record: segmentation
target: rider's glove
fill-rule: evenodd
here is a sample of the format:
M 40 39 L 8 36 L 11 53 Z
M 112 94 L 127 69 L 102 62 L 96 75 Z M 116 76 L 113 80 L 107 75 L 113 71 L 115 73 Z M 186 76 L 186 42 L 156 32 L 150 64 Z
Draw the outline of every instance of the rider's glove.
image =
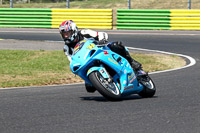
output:
M 102 41 L 103 40 L 107 41 L 108 39 L 108 34 L 105 32 L 98 32 L 98 41 Z
M 101 45 L 105 44 L 109 41 L 105 40 L 100 40 L 99 43 Z

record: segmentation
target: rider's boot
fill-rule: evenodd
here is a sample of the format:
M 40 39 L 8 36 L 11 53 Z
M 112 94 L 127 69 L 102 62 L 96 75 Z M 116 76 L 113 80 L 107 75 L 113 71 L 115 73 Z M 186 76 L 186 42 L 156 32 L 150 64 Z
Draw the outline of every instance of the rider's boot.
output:
M 85 82 L 85 87 L 87 91 L 87 92 L 92 93 L 94 93 L 96 90 L 96 88 L 88 83 Z
M 131 57 L 128 51 L 126 51 L 126 58 L 130 64 L 132 68 L 136 71 L 140 70 L 141 68 L 142 70 L 142 65 Z
M 141 64 L 135 60 L 131 57 L 128 51 L 126 51 L 126 58 L 130 64 L 134 71 L 137 76 L 143 75 L 147 75 L 147 73 L 142 70 L 142 64 Z

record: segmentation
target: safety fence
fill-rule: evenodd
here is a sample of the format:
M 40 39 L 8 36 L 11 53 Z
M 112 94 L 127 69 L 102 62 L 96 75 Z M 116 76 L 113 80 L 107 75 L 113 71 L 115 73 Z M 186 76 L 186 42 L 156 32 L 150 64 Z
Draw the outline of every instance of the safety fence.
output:
M 21 27 L 42 28 L 58 28 L 62 21 L 71 19 L 72 20 L 77 24 L 79 28 L 101 29 L 112 29 L 112 9 L 57 9 L 55 8 L 49 9 L 29 8 L 0 8 L 0 27 Z
M 117 29 L 143 29 L 170 30 L 200 30 L 200 10 L 156 10 L 150 9 L 146 10 L 138 9 L 118 9 L 117 12 Z

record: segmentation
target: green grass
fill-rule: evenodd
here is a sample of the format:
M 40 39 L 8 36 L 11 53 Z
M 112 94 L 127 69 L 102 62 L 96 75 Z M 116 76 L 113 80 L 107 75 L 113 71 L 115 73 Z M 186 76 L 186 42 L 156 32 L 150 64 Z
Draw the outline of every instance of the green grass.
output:
M 35 51 L 13 50 L 0 50 L 0 87 L 24 86 L 39 85 L 52 84 L 50 83 L 55 84 L 60 80 L 64 79 L 70 76 L 68 73 L 70 72 L 69 68 L 66 66 L 69 66 L 69 63 L 63 53 L 64 52 L 58 51 Z
M 125 8 L 127 4 L 127 1 L 125 0 L 116 0 L 118 1 L 114 0 L 88 0 L 86 1 L 71 1 L 70 4 L 70 8 L 100 8 L 104 9 L 107 8 L 111 8 L 120 7 L 120 5 L 124 6 Z M 31 4 L 25 3 L 19 3 L 14 4 L 14 7 L 17 8 L 66 8 L 66 2 L 60 2 L 58 3 L 39 3 L 41 4 L 35 3 L 29 3 Z M 0 4 L 0 8 L 6 8 L 10 7 L 9 3 L 1 5 Z M 123 3 L 125 4 L 122 4 Z
M 42 50 L 38 51 L 18 50 L 0 50 L 0 88 L 10 87 L 29 86 L 47 85 L 58 84 L 62 84 L 73 83 L 82 81 L 78 76 L 76 77 L 72 73 L 69 67 L 69 62 L 62 51 L 46 51 Z M 134 58 L 138 61 L 142 63 L 145 70 L 149 72 L 154 71 L 169 69 L 182 66 L 185 64 L 185 61 L 179 57 L 175 56 L 170 56 L 154 54 L 149 55 L 141 54 L 133 54 Z
M 156 54 L 131 54 L 131 55 L 134 59 L 139 61 L 139 62 L 144 65 L 143 66 L 145 71 L 150 72 L 164 70 L 170 69 L 179 68 L 185 65 L 186 63 L 183 58 L 173 55 Z
M 168 0 L 131 0 L 131 8 L 134 9 L 187 9 L 188 7 L 188 0 L 178 0 L 180 1 Z M 99 8 L 106 9 L 104 8 L 117 9 L 127 9 L 128 7 L 128 0 L 84 0 L 82 1 L 71 1 L 70 4 L 70 8 Z M 14 8 L 66 8 L 66 2 L 52 3 L 43 3 L 37 4 L 39 3 L 34 3 L 32 2 L 34 1 L 30 0 L 31 2 L 30 4 L 26 3 L 14 3 Z M 198 0 L 192 0 L 191 2 L 192 4 L 191 5 L 192 9 L 199 9 L 200 7 L 200 1 Z M 2 2 L 7 4 L 0 5 L 0 8 L 10 8 L 9 1 L 7 0 L 7 2 L 4 0 Z M 37 0 L 40 1 L 42 2 L 42 0 Z

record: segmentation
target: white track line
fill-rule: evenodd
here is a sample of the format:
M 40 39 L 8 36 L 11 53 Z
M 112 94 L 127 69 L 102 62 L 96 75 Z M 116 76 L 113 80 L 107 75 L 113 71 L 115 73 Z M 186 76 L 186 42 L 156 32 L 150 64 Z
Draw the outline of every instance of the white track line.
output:
M 188 65 L 178 68 L 174 69 L 165 70 L 161 71 L 151 72 L 148 74 L 155 74 L 160 73 L 173 71 L 183 69 L 189 67 L 190 67 L 196 64 L 196 60 L 193 58 L 189 56 L 181 54 L 179 54 L 168 52 L 156 50 L 152 50 L 139 48 L 127 47 L 129 49 L 134 50 L 138 50 L 151 52 L 162 53 L 162 54 L 175 55 L 183 57 L 188 59 L 190 62 Z M 73 83 L 75 84 L 70 84 L 58 85 L 54 85 L 40 86 L 36 86 L 24 87 L 20 87 L 4 88 L 0 88 L 0 90 L 12 89 L 23 88 L 30 88 L 43 87 L 47 87 L 56 86 L 54 87 L 59 86 L 69 86 L 83 84 L 85 83 Z
M 162 53 L 162 54 L 175 55 L 186 58 L 191 62 L 187 65 L 179 68 L 178 68 L 166 70 L 160 71 L 151 72 L 148 74 L 153 74 L 167 72 L 178 70 L 193 66 L 194 65 L 196 64 L 196 60 L 193 58 L 189 56 L 181 54 L 179 54 L 168 52 L 156 50 L 152 50 L 139 48 L 127 47 L 129 49 L 134 50 L 138 50 L 151 52 Z

